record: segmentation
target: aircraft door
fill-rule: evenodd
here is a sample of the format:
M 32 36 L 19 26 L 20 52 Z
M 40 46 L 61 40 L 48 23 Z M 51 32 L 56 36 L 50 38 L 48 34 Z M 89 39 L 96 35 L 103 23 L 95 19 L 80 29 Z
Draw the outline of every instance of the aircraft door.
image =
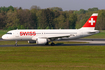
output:
M 16 31 L 15 33 L 15 37 L 19 37 L 19 31 Z

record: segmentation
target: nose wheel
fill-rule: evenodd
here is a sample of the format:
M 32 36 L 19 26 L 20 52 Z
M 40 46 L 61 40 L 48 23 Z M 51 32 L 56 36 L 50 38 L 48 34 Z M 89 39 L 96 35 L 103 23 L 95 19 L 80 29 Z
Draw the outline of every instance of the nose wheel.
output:
M 18 42 L 16 39 L 15 46 L 17 46 L 17 42 Z

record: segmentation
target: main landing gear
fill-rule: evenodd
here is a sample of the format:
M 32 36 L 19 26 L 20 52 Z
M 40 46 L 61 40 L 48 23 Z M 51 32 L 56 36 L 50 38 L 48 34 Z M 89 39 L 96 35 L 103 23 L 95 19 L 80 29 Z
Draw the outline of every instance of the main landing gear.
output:
M 50 45 L 52 46 L 56 45 L 52 42 Z M 48 42 L 44 45 L 49 45 L 49 44 L 49 42 Z
M 51 45 L 52 46 L 56 45 L 52 42 Z

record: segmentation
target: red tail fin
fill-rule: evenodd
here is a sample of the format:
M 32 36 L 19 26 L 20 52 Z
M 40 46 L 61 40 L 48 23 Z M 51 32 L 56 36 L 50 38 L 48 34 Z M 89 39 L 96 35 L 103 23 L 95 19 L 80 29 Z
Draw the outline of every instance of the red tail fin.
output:
M 92 15 L 84 25 L 82 28 L 84 29 L 89 28 L 87 29 L 91 28 L 94 29 L 96 24 L 98 13 L 93 13 Z

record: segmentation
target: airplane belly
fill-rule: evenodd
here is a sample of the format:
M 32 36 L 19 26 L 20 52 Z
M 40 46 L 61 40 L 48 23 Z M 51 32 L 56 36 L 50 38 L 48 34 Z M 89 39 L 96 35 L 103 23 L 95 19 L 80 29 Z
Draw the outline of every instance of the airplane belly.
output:
M 25 37 L 17 36 L 19 37 L 14 36 L 13 38 L 13 36 L 9 39 L 14 40 L 32 40 L 32 37 L 28 37 L 24 36 Z

